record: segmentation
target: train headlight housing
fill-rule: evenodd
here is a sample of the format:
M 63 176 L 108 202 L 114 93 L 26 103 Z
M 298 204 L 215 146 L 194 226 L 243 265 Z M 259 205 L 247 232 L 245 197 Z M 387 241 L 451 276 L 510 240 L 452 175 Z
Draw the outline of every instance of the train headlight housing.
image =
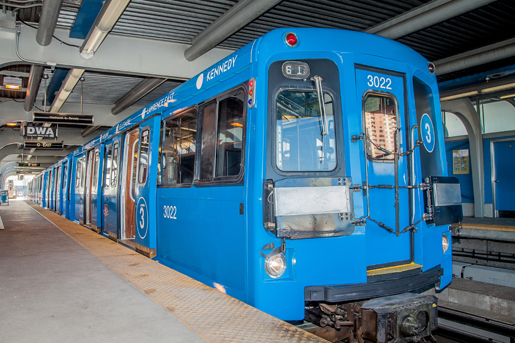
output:
M 265 263 L 265 270 L 268 275 L 273 278 L 278 278 L 283 275 L 286 269 L 287 264 L 285 256 L 282 252 L 277 254 L 273 254 L 273 255 L 266 258 Z
M 449 247 L 449 239 L 447 235 L 446 234 L 442 234 L 442 245 L 443 253 L 446 253 L 448 251 Z

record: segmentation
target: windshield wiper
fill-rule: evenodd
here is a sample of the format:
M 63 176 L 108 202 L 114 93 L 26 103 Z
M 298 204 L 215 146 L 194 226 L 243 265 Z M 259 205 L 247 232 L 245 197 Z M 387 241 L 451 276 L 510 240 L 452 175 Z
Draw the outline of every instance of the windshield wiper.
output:
M 327 123 L 325 107 L 325 104 L 323 98 L 322 77 L 321 77 L 317 75 L 311 78 L 311 80 L 315 82 L 317 93 L 319 105 L 320 110 L 322 119 L 322 133 L 321 131 L 322 136 L 324 136 L 328 134 Z

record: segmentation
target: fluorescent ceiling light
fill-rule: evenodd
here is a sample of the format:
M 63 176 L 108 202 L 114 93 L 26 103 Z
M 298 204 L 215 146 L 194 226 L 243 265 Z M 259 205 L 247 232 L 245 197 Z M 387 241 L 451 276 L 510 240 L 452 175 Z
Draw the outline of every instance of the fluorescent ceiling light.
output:
M 482 92 L 492 92 L 507 89 L 515 87 L 515 83 L 511 83 L 509 84 L 501 85 L 499 86 L 482 89 Z
M 480 93 L 477 91 L 470 91 L 472 92 L 468 92 L 454 95 L 441 98 L 440 97 L 440 101 L 444 101 L 456 99 L 466 97 L 476 95 Z
M 515 98 L 515 93 L 507 95 L 505 95 L 500 97 L 500 99 L 504 99 Z
M 83 69 L 71 69 L 68 73 L 64 81 L 51 106 L 50 113 L 57 113 L 73 90 L 77 83 L 80 79 L 85 70 Z
M 22 84 L 22 79 L 17 77 L 11 77 L 5 76 L 3 79 L 3 86 L 8 89 L 12 89 L 17 90 L 21 88 Z
M 107 0 L 101 10 L 87 36 L 80 50 L 80 53 L 83 58 L 88 59 L 92 58 L 94 54 L 100 46 L 107 35 L 111 30 L 123 12 L 130 1 L 131 0 Z

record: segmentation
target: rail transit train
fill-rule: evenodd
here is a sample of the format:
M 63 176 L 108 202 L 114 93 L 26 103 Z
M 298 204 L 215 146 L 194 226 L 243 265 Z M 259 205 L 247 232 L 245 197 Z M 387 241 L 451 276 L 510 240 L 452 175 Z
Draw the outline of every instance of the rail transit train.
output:
M 305 319 L 325 329 L 333 330 L 332 340 L 390 342 L 419 341 L 437 327 L 436 297 L 419 293 L 431 288 L 442 289 L 451 282 L 452 268 L 450 224 L 462 219 L 460 187 L 456 178 L 448 177 L 437 83 L 433 64 L 411 49 L 395 41 L 368 34 L 343 30 L 308 28 L 277 29 L 248 44 L 60 160 L 33 179 L 29 187 L 32 200 L 115 241 L 133 245 L 138 252 L 281 319 L 294 322 Z

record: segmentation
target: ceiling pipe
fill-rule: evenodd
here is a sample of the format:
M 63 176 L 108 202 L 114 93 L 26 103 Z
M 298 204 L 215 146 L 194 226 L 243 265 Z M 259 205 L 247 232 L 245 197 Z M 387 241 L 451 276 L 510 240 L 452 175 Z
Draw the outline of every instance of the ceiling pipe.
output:
M 91 59 L 102 43 L 105 38 L 114 26 L 130 1 L 131 0 L 107 0 L 103 6 L 80 49 L 80 55 L 86 59 Z
M 78 69 L 74 68 L 76 69 L 71 69 L 63 82 L 61 88 L 57 93 L 55 98 L 52 104 L 49 112 L 54 113 L 58 113 L 64 103 L 65 102 L 77 83 L 80 79 L 85 70 L 83 69 Z
M 192 46 L 185 51 L 185 57 L 188 61 L 192 61 L 209 51 L 243 27 L 281 2 L 281 0 L 242 0 L 235 5 L 210 25 L 193 40 Z
M 44 67 L 40 65 L 32 65 L 29 78 L 28 83 L 24 105 L 24 109 L 28 112 L 32 110 L 37 94 L 44 71 Z
M 441 75 L 491 62 L 515 56 L 515 37 L 504 41 L 493 44 L 440 60 L 434 62 L 436 69 L 436 75 Z
M 62 4 L 63 0 L 44 0 L 43 3 L 41 18 L 38 26 L 38 30 L 36 36 L 36 40 L 41 46 L 46 46 L 50 44 L 56 27 L 57 21 Z
M 95 131 L 99 129 L 102 126 L 88 126 L 81 132 L 81 136 L 84 137 L 85 137 L 91 134 Z
M 142 81 L 131 90 L 118 100 L 116 102 L 114 107 L 112 108 L 111 112 L 114 116 L 118 114 L 132 105 L 143 97 L 147 94 L 152 91 L 167 80 L 163 78 L 147 78 Z
M 419 7 L 415 9 L 369 29 L 364 32 L 371 33 L 392 39 L 396 39 L 436 24 L 496 1 L 497 0 L 456 0 L 452 1 L 440 0 Z

